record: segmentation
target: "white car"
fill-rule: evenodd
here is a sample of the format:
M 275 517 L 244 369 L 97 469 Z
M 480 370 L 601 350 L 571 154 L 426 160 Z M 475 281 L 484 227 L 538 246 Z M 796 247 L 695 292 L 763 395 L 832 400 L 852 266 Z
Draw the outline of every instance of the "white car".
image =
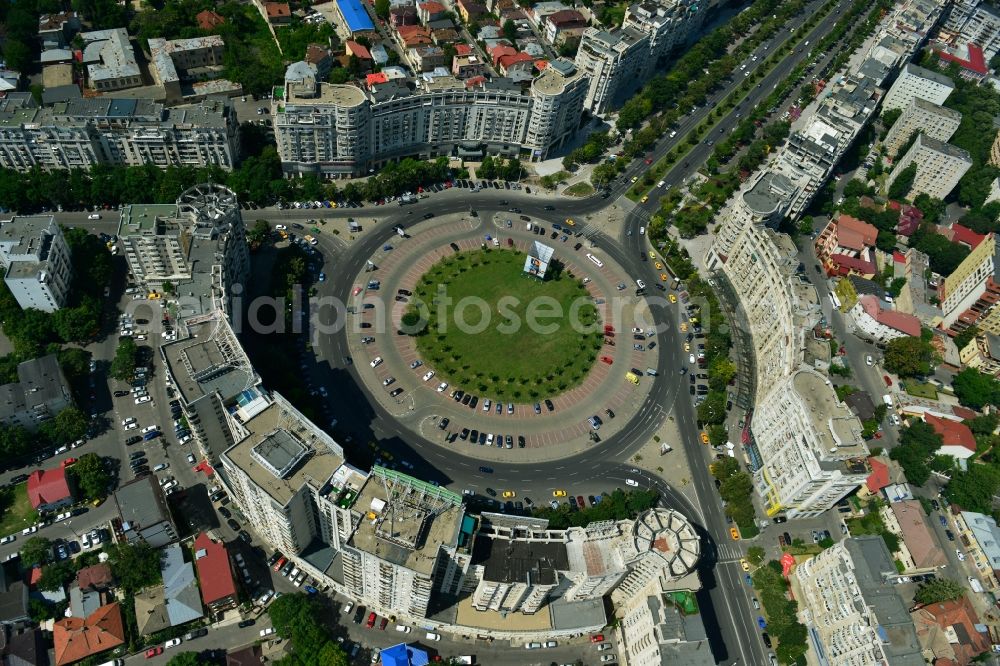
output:
M 155 472 L 161 471 L 166 469 L 169 467 L 169 463 L 164 462 L 156 465 L 152 468 L 152 471 Z
M 88 216 L 88 220 L 97 220 L 101 219 L 101 215 L 97 213 L 93 213 L 89 215 Z
M 15 535 L 9 535 L 0 539 L 0 545 L 5 544 L 11 543 L 11 542 L 15 541 L 16 537 Z
M 432 641 L 440 641 L 441 639 L 441 635 L 433 632 L 427 632 L 425 636 L 427 640 Z
M 382 364 L 383 360 L 381 356 L 376 356 L 370 363 L 370 367 L 374 368 Z
M 182 643 L 182 638 L 174 638 L 164 643 L 164 648 L 167 649 L 178 646 Z
M 443 382 L 437 386 L 437 392 L 442 393 L 446 390 L 449 386 L 447 382 Z
M 870 355 L 866 355 L 865 361 L 867 366 L 872 367 L 874 364 L 873 357 Z
M 163 485 L 163 490 L 169 490 L 177 486 L 178 482 L 176 480 L 172 480 Z
M 956 554 L 959 560 L 960 561 L 964 561 L 966 556 L 962 553 L 960 549 L 956 549 Z
M 690 354 L 689 357 L 689 362 L 690 364 L 694 364 L 696 363 L 696 359 L 694 354 Z
M 22 530 L 22 535 L 29 535 L 34 533 L 38 531 L 38 526 L 36 525 L 32 525 Z
M 58 514 L 54 519 L 54 522 L 60 522 L 69 519 L 72 515 L 71 511 Z
M 189 435 L 184 435 L 186 436 L 179 438 L 178 443 L 182 445 L 185 444 L 191 440 L 191 436 Z
M 196 457 L 192 454 L 188 454 L 186 458 L 187 462 L 193 464 L 196 462 Z
M 411 632 L 411 628 L 407 626 L 401 625 L 396 625 L 395 629 L 397 630 L 395 631 L 402 633 L 407 634 Z
M 273 627 L 268 627 L 270 628 L 261 629 L 259 633 L 260 637 L 263 638 L 272 635 L 276 633 Z
M 423 375 L 423 381 L 428 381 L 434 377 L 436 372 L 432 370 L 427 372 L 427 373 Z
M 156 425 L 150 425 L 146 427 L 144 427 L 141 431 L 141 433 L 144 434 L 155 431 L 159 431 L 159 427 Z
M 276 230 L 287 230 L 287 226 L 282 224 L 278 224 L 274 226 Z
M 601 662 L 608 662 L 613 661 L 617 659 L 616 655 L 607 654 L 609 655 L 605 655 L 601 656 Z
M 134 400 L 134 404 L 139 405 L 139 404 L 143 404 L 151 401 L 151 397 L 147 395 L 146 395 L 139 397 Z
M 85 534 L 81 536 L 80 541 L 81 548 L 85 550 L 90 549 L 94 545 L 91 540 L 89 534 Z
M 626 478 L 625 482 L 627 486 L 634 487 L 638 487 L 638 482 L 633 479 L 629 478 Z
M 132 424 L 136 423 L 136 419 L 133 417 L 129 417 L 123 420 L 122 420 L 121 424 L 122 426 L 127 428 L 130 424 Z

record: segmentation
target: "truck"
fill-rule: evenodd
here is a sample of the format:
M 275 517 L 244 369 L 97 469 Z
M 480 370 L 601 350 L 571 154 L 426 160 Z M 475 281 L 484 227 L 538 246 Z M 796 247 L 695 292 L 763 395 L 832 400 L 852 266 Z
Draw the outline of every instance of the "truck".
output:
M 984 588 L 978 579 L 973 576 L 969 576 L 968 580 L 973 591 L 977 593 L 981 593 L 984 592 Z

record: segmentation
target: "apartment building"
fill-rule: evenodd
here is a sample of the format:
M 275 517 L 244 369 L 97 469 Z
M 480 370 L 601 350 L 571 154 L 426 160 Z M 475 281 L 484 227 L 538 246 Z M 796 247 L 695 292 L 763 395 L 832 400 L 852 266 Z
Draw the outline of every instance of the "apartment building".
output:
M 69 294 L 72 271 L 70 251 L 59 227 L 52 216 L 16 216 L 0 223 L 0 264 L 4 271 L 4 281 L 22 309 L 36 309 L 45 312 L 54 312 L 65 305 Z
M 483 514 L 483 524 L 477 534 L 469 576 L 476 584 L 471 603 L 476 610 L 533 615 L 543 610 L 557 596 L 569 602 L 600 599 L 609 594 L 620 600 L 633 598 L 659 578 L 674 582 L 683 579 L 692 572 L 700 556 L 700 544 L 697 534 L 686 518 L 673 510 L 652 508 L 632 521 L 605 521 L 563 530 L 548 529 L 546 520 L 508 517 L 502 514 Z
M 591 27 L 584 31 L 575 59 L 576 66 L 585 76 L 587 83 L 587 92 L 583 107 L 594 114 L 602 114 L 614 107 L 619 93 L 626 85 L 633 84 L 646 65 L 646 60 L 649 56 L 649 36 L 631 28 L 612 31 L 606 31 Z
M 499 78 L 488 81 L 461 81 L 450 76 L 420 79 L 413 90 L 401 82 L 391 81 L 367 91 L 351 85 L 334 85 L 320 82 L 302 68 L 290 67 L 286 80 L 284 99 L 273 104 L 273 120 L 278 148 L 286 174 L 317 173 L 326 177 L 361 175 L 392 159 L 414 155 L 426 158 L 443 155 L 474 157 L 492 154 L 515 156 L 525 152 L 533 159 L 542 159 L 574 134 L 580 123 L 585 86 L 585 78 L 567 61 L 555 60 L 531 83 L 527 92 L 509 79 Z
M 921 134 L 903 157 L 897 161 L 890 176 L 890 183 L 895 181 L 901 172 L 914 162 L 918 167 L 910 190 L 906 197 L 911 200 L 919 193 L 925 193 L 934 198 L 943 199 L 950 193 L 973 164 L 970 154 L 965 150 Z
M 46 170 L 80 168 L 86 169 L 95 164 L 138 166 L 149 163 L 162 168 L 173 166 L 203 167 L 213 165 L 229 170 L 237 163 L 239 155 L 238 122 L 231 106 L 225 101 L 211 100 L 195 105 L 167 109 L 149 99 L 115 99 L 103 97 L 75 99 L 41 108 L 37 106 L 29 93 L 12 93 L 0 102 L 0 167 L 21 171 L 39 168 Z
M 619 619 L 618 627 L 615 631 L 622 663 L 632 666 L 662 666 L 666 664 L 683 664 L 687 666 L 711 666 L 715 664 L 703 620 L 700 614 L 687 606 L 681 611 L 675 592 L 682 591 L 689 593 L 670 579 L 662 578 L 654 581 L 646 589 L 621 602 L 616 613 Z
M 98 92 L 107 92 L 125 89 L 143 85 L 142 77 L 126 28 L 120 28 L 78 33 L 83 45 L 79 62 L 87 69 L 87 86 Z
M 0 422 L 7 426 L 18 426 L 34 432 L 43 423 L 51 419 L 64 409 L 73 405 L 72 394 L 67 380 L 60 366 L 56 355 L 52 354 L 22 362 L 17 365 L 17 382 L 0 385 Z
M 883 110 L 907 108 L 915 96 L 938 105 L 943 104 L 955 87 L 953 81 L 946 76 L 911 63 L 907 63 L 900 72 L 897 78 L 886 94 L 883 103 Z
M 1000 321 L 993 323 L 993 307 L 1000 298 L 1000 278 L 996 274 L 999 267 L 996 257 L 997 247 L 994 234 L 990 233 L 982 242 L 977 245 L 952 273 L 944 278 L 939 288 L 938 294 L 943 315 L 940 325 L 941 329 L 948 329 L 953 335 L 973 324 L 983 329 L 1000 334 Z
M 222 71 L 225 42 L 218 34 L 202 37 L 171 40 L 156 38 L 148 40 L 152 73 L 156 84 L 163 86 L 167 103 L 174 103 L 183 99 L 185 95 L 181 84 L 217 78 Z
M 797 566 L 794 575 L 800 591 L 798 595 L 800 621 L 807 626 L 811 653 L 821 666 L 873 666 L 877 664 L 891 664 L 895 666 L 921 666 L 925 664 L 913 622 L 909 616 L 907 606 L 894 587 L 901 577 L 881 536 L 866 536 L 847 538 Z
M 899 149 L 903 147 L 914 132 L 920 132 L 929 137 L 946 143 L 958 128 L 962 118 L 962 114 L 956 110 L 950 109 L 918 97 L 913 97 L 908 105 L 889 131 L 883 143 L 889 155 L 896 156 Z

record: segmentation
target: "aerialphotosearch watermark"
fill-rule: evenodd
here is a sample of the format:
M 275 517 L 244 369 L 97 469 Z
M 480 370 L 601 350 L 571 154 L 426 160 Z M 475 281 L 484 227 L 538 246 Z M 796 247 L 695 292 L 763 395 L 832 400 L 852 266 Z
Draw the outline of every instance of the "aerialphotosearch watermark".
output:
M 308 287 L 294 284 L 283 297 L 262 295 L 246 298 L 242 284 L 233 284 L 225 304 L 216 301 L 215 308 L 224 307 L 236 334 L 250 332 L 259 335 L 308 333 L 314 345 L 324 337 L 347 332 L 370 336 L 392 333 L 415 335 L 425 331 L 442 335 L 454 328 L 466 335 L 477 335 L 492 331 L 504 335 L 520 334 L 525 328 L 540 336 L 552 335 L 566 326 L 583 335 L 605 332 L 608 325 L 618 332 L 630 318 L 632 326 L 647 335 L 659 335 L 676 323 L 666 313 L 674 307 L 679 321 L 700 326 L 700 333 L 708 333 L 711 320 L 708 300 L 670 302 L 669 296 L 642 294 L 638 296 L 615 295 L 606 300 L 580 296 L 566 303 L 545 295 L 523 299 L 506 294 L 494 302 L 477 296 L 465 296 L 457 300 L 449 295 L 447 284 L 440 284 L 429 302 L 414 296 L 389 295 L 379 290 L 366 290 L 345 300 L 331 295 L 307 295 Z M 203 298 L 181 294 L 167 299 L 164 308 L 146 299 L 131 300 L 124 310 L 133 321 L 147 321 L 148 330 L 159 332 L 176 329 L 176 313 L 204 313 L 206 304 Z M 641 307 L 637 307 L 637 298 L 642 298 Z

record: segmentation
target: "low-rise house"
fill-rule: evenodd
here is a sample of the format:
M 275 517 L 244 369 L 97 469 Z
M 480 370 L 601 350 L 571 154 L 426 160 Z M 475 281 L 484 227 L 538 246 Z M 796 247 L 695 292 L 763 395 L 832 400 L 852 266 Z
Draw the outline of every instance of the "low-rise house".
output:
M 961 364 L 966 367 L 975 368 L 984 373 L 996 377 L 1000 377 L 1000 337 L 992 333 L 979 333 L 959 352 Z
M 578 41 L 587 27 L 587 19 L 577 10 L 565 9 L 553 13 L 546 16 L 543 23 L 545 39 L 552 44 L 561 44 L 571 41 Z
M 939 568 L 947 564 L 947 560 L 939 542 L 926 523 L 926 515 L 920 502 L 915 499 L 892 503 L 882 510 L 891 513 L 891 520 L 885 521 L 889 529 L 900 536 L 902 541 L 900 557 L 906 571 L 925 571 Z
M 989 67 L 983 52 L 979 46 L 973 43 L 969 43 L 958 52 L 954 53 L 942 50 L 937 52 L 940 66 L 947 68 L 951 63 L 958 64 L 960 76 L 965 79 L 977 82 L 984 81 L 989 74 Z
M 291 23 L 291 12 L 289 4 L 285 2 L 265 2 L 264 7 L 267 20 L 271 25 L 276 26 L 287 25 Z
M 389 22 L 390 26 L 397 29 L 403 26 L 414 26 L 419 24 L 419 18 L 417 10 L 413 5 L 392 6 L 390 10 Z
M 439 20 L 447 17 L 447 8 L 440 3 L 433 0 L 417 4 L 418 16 L 423 23 Z
M 817 257 L 827 275 L 840 275 L 857 274 L 870 279 L 877 271 L 874 252 L 878 229 L 872 225 L 844 213 L 833 217 L 817 238 L 814 245 Z
M 211 31 L 225 23 L 225 19 L 221 15 L 214 11 L 205 9 L 196 15 L 196 21 L 198 22 L 199 28 L 205 31 Z
M 0 624 L 18 626 L 29 622 L 31 618 L 29 610 L 29 586 L 25 583 L 19 568 L 19 559 L 14 559 L 0 564 Z
M 235 606 L 238 602 L 236 585 L 229 553 L 224 543 L 215 541 L 204 531 L 195 540 L 193 545 L 194 549 L 195 564 L 201 586 L 202 603 L 212 612 L 216 613 Z
M 957 420 L 935 416 L 929 412 L 925 412 L 924 419 L 942 439 L 942 445 L 938 452 L 941 455 L 948 455 L 958 459 L 967 459 L 976 453 L 976 440 L 969 427 Z
M 72 505 L 74 501 L 73 493 L 70 487 L 65 468 L 60 464 L 54 468 L 43 470 L 36 470 L 30 474 L 27 483 L 27 491 L 30 502 L 33 508 L 39 511 L 51 512 Z
M 859 336 L 876 344 L 883 345 L 894 339 L 909 336 L 918 338 L 921 334 L 921 328 L 920 321 L 916 316 L 896 311 L 883 309 L 875 296 L 866 295 L 859 298 L 857 303 L 853 306 L 849 312 Z
M 69 45 L 73 38 L 81 28 L 81 23 L 76 13 L 71 11 L 56 13 L 44 14 L 39 17 L 38 28 L 38 36 L 43 51 L 52 49 L 63 48 Z
M 63 666 L 113 649 L 125 643 L 124 625 L 119 605 L 114 603 L 101 607 L 85 618 L 70 617 L 56 621 L 53 626 L 53 637 L 56 666 Z
M 976 612 L 966 595 L 959 599 L 935 603 L 920 607 L 911 612 L 918 638 L 924 650 L 925 657 L 930 655 L 934 664 L 946 664 L 950 666 L 968 666 L 978 656 L 990 650 L 993 644 L 986 626 L 981 624 Z
M 997 590 L 1000 585 L 1000 536 L 1000 530 L 995 519 L 989 516 L 977 512 L 963 511 L 955 518 L 955 525 L 965 548 L 966 556 L 976 568 L 982 581 L 992 590 Z
M 503 55 L 498 60 L 498 66 L 500 71 L 503 76 L 512 76 L 514 72 L 519 72 L 530 73 L 534 65 L 534 59 L 528 54 L 519 52 L 511 55 Z

